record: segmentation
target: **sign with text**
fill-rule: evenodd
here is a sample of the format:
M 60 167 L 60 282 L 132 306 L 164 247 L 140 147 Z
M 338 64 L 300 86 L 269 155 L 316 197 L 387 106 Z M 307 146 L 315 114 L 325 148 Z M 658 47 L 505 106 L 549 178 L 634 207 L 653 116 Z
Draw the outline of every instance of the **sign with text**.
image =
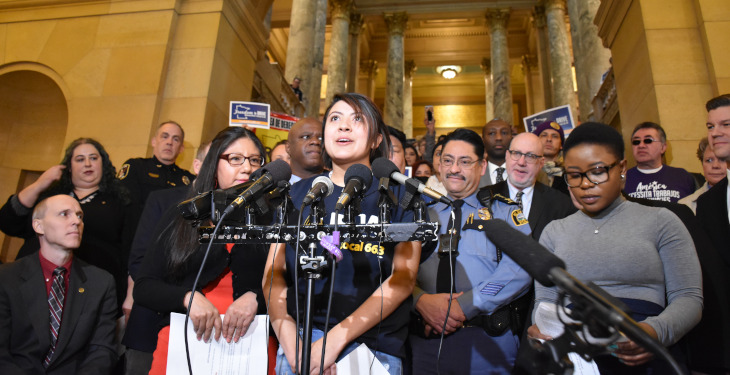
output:
M 232 101 L 230 102 L 229 121 L 229 126 L 245 126 L 268 129 L 270 125 L 270 105 L 263 103 Z
M 523 118 L 524 125 L 527 132 L 532 132 L 542 123 L 549 121 L 556 122 L 562 127 L 563 131 L 567 134 L 575 127 L 570 107 L 569 105 L 564 105 L 546 110 L 530 116 Z

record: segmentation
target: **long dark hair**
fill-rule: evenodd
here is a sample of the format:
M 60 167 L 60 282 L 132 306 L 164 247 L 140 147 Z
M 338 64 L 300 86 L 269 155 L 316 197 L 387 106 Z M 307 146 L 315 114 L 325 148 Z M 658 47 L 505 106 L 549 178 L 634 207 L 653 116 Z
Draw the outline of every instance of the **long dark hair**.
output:
M 188 199 L 198 194 L 217 189 L 217 166 L 220 161 L 220 157 L 233 142 L 242 138 L 247 138 L 254 142 L 261 157 L 265 157 L 266 153 L 263 145 L 253 132 L 240 127 L 228 127 L 218 133 L 211 143 L 210 148 L 203 162 L 198 175 L 191 186 L 187 194 Z M 182 277 L 181 273 L 185 272 L 185 263 L 195 254 L 199 247 L 197 227 L 193 225 L 178 215 L 161 234 L 169 250 L 168 259 L 168 267 L 171 276 Z
M 325 112 L 323 119 L 323 135 L 326 137 L 324 129 L 329 114 L 334 104 L 340 101 L 344 101 L 357 113 L 361 114 L 365 119 L 368 126 L 368 142 L 371 144 L 376 141 L 378 135 L 382 135 L 382 140 L 379 146 L 375 149 L 371 149 L 369 161 L 371 162 L 378 157 L 390 157 L 391 145 L 389 133 L 386 125 L 383 120 L 382 113 L 374 103 L 367 97 L 361 94 L 355 93 L 341 93 L 335 95 L 331 103 Z M 323 142 L 324 153 L 323 155 L 325 166 L 332 169 L 332 161 L 327 152 Z
M 102 145 L 94 139 L 90 138 L 78 138 L 70 143 L 66 149 L 61 164 L 66 167 L 62 172 L 61 178 L 40 195 L 39 200 L 53 195 L 62 194 L 68 194 L 74 190 L 71 173 L 71 165 L 75 149 L 81 145 L 86 144 L 90 144 L 96 148 L 102 160 L 102 173 L 98 188 L 100 192 L 108 193 L 115 196 L 120 199 L 127 205 L 130 201 L 129 194 L 116 177 L 116 170 L 112 163 L 108 154 Z

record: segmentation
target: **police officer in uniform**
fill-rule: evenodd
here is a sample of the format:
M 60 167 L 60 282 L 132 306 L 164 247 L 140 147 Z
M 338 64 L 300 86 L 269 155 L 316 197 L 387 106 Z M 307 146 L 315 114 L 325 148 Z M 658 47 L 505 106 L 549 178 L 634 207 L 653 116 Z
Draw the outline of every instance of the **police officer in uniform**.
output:
M 413 367 L 413 374 L 437 374 L 437 369 L 442 374 L 509 374 L 513 367 L 519 343 L 519 333 L 529 306 L 529 299 L 526 295 L 532 281 L 528 274 L 486 238 L 482 224 L 488 220 L 503 220 L 527 235 L 531 232 L 528 222 L 518 203 L 498 194 L 494 195 L 488 190 L 478 190 L 480 179 L 485 172 L 484 146 L 478 134 L 468 129 L 458 129 L 448 135 L 442 150 L 440 170 L 449 197 L 454 200 L 453 208 L 439 202 L 430 208 L 430 217 L 439 219 L 441 234 L 438 247 L 419 268 L 416 286 L 414 290 L 414 314 L 410 327 Z M 442 329 L 445 337 L 439 358 L 439 346 Z
M 166 121 L 159 126 L 155 136 L 151 140 L 151 145 L 153 149 L 153 158 L 135 158 L 127 160 L 119 171 L 118 177 L 131 194 L 132 203 L 140 213 L 149 194 L 153 191 L 173 187 L 190 185 L 195 176 L 188 171 L 177 166 L 174 162 L 182 149 L 184 138 L 184 131 L 178 123 L 171 121 Z

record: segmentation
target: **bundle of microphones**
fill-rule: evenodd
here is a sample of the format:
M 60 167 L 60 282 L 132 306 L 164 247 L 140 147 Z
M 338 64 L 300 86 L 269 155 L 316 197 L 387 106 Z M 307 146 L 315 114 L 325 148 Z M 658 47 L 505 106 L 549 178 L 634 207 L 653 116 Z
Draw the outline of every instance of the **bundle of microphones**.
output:
M 629 338 L 672 363 L 673 361 L 664 347 L 638 326 L 620 306 L 620 302 L 595 285 L 582 283 L 565 270 L 565 263 L 534 240 L 513 228 L 501 220 L 488 220 L 485 224 L 485 233 L 492 242 L 544 286 L 556 286 L 566 292 L 574 306 L 573 318 L 585 323 L 594 332 L 614 332 L 619 331 Z M 250 181 L 229 188 L 205 192 L 191 199 L 180 203 L 178 207 L 186 219 L 197 220 L 220 217 L 219 212 L 230 213 L 241 207 L 247 206 L 278 189 L 281 193 L 287 190 L 292 171 L 285 161 L 277 160 L 266 165 L 252 174 Z M 432 200 L 451 206 L 452 201 L 447 197 L 429 188 L 419 180 L 405 176 L 388 158 L 378 158 L 372 162 L 372 170 L 365 165 L 355 164 L 349 167 L 345 174 L 345 185 L 335 207 L 335 212 L 339 212 L 368 189 L 374 175 L 378 179 L 385 179 L 416 191 Z M 314 204 L 333 193 L 334 186 L 329 177 L 323 175 L 315 178 L 302 203 L 302 207 Z M 533 359 L 534 365 L 559 364 L 564 370 L 564 354 L 577 348 L 572 341 L 564 348 L 535 348 L 539 351 Z

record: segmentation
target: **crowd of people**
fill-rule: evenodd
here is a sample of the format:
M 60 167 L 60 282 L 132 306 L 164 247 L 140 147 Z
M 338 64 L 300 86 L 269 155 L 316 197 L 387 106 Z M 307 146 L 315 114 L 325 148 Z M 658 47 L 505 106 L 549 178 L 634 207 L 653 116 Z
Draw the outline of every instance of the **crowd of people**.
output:
M 394 168 L 451 200 L 451 204 L 424 196 L 427 220 L 439 223 L 438 241 L 338 243 L 341 259 L 313 283 L 313 325 L 310 373 L 335 374 L 337 361 L 364 343 L 390 374 L 508 374 L 535 371 L 524 362 L 533 339 L 554 340 L 561 334 L 546 323 L 541 311 L 569 311 L 574 308 L 557 287 L 541 284 L 489 238 L 485 222 L 499 219 L 563 259 L 569 272 L 582 282 L 595 284 L 630 309 L 630 315 L 644 332 L 665 347 L 686 373 L 730 374 L 730 251 L 730 191 L 726 180 L 730 158 L 730 94 L 707 102 L 707 130 L 696 151 L 704 172 L 698 175 L 666 164 L 667 136 L 659 123 L 639 123 L 627 139 L 637 166 L 628 168 L 623 135 L 608 125 L 588 122 L 567 133 L 558 123 L 547 121 L 531 132 L 518 133 L 508 121 L 495 118 L 484 125 L 481 134 L 462 128 L 437 138 L 434 117 L 425 119 L 426 135 L 410 144 L 403 132 L 385 123 L 378 107 L 365 95 L 336 94 L 321 120 L 305 117 L 292 126 L 288 138 L 267 151 L 251 129 L 230 126 L 199 147 L 190 173 L 175 163 L 184 143 L 184 128 L 173 120 L 161 123 L 151 141 L 153 157 L 128 159 L 117 172 L 102 144 L 91 138 L 79 138 L 69 145 L 60 164 L 43 172 L 37 180 L 10 197 L 0 211 L 0 231 L 25 240 L 14 262 L 0 266 L 0 373 L 95 374 L 166 374 L 171 313 L 188 313 L 198 340 L 239 341 L 257 315 L 268 314 L 273 332 L 269 340 L 269 374 L 301 374 L 303 301 L 307 280 L 299 268 L 298 242 L 261 245 L 213 244 L 195 290 L 191 289 L 207 247 L 199 241 L 198 226 L 212 224 L 209 218 L 192 223 L 181 216 L 176 203 L 216 189 L 228 189 L 250 180 L 255 172 L 273 160 L 282 160 L 291 166 L 288 223 L 321 219 L 319 224 L 340 224 L 335 208 L 352 166 L 370 167 L 379 158 L 389 159 Z M 629 337 L 621 337 L 592 358 L 601 374 L 670 374 L 668 364 Z M 414 222 L 415 212 L 396 203 L 409 194 L 405 185 L 389 185 L 395 204 L 382 214 L 382 184 L 375 176 L 364 182 L 357 223 L 376 223 L 387 216 L 391 223 Z M 303 203 L 313 183 L 324 176 L 333 182 L 335 190 L 321 201 L 325 215 Z

